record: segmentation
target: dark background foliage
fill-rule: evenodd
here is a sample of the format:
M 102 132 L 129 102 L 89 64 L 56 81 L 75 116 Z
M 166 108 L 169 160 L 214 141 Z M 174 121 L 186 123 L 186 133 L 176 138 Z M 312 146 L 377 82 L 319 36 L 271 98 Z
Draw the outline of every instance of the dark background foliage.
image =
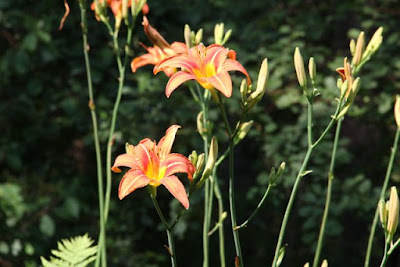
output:
M 384 26 L 384 41 L 380 50 L 362 71 L 362 88 L 344 123 L 338 154 L 332 205 L 322 257 L 329 259 L 329 266 L 362 266 L 371 222 L 386 168 L 396 126 L 392 114 L 394 98 L 400 87 L 400 34 L 398 30 L 400 4 L 397 0 L 313 1 L 260 1 L 218 0 L 210 1 L 149 1 L 150 8 L 149 21 L 170 41 L 183 41 L 183 25 L 187 23 L 195 30 L 204 28 L 204 43 L 212 43 L 214 23 L 224 22 L 226 27 L 234 32 L 227 46 L 237 51 L 239 61 L 248 69 L 254 81 L 263 57 L 269 58 L 270 78 L 267 94 L 249 116 L 256 122 L 248 138 L 238 146 L 236 156 L 238 220 L 242 221 L 250 214 L 266 189 L 269 170 L 284 161 L 288 164 L 285 175 L 274 189 L 256 219 L 240 232 L 247 266 L 264 266 L 271 262 L 281 221 L 295 175 L 300 166 L 306 148 L 305 107 L 293 68 L 293 51 L 297 45 L 305 58 L 316 58 L 318 74 L 317 84 L 322 94 L 315 102 L 315 132 L 321 132 L 333 111 L 337 94 L 335 68 L 340 66 L 344 56 L 350 56 L 348 48 L 349 38 L 356 38 L 361 28 L 369 38 L 379 26 Z M 96 168 L 83 58 L 78 2 L 70 1 L 71 12 L 62 31 L 57 30 L 59 21 L 64 12 L 63 1 L 4 0 L 0 4 L 0 265 L 37 266 L 40 255 L 48 255 L 59 239 L 88 232 L 95 239 L 98 233 L 98 210 Z M 167 79 L 164 75 L 153 76 L 149 66 L 128 75 L 118 120 L 114 156 L 123 152 L 124 142 L 136 143 L 145 136 L 158 140 L 168 126 L 174 123 L 182 125 L 174 150 L 187 155 L 194 149 L 201 151 L 200 139 L 196 132 L 195 120 L 198 110 L 186 88 L 179 88 L 169 99 L 165 98 L 164 89 Z M 122 201 L 117 200 L 118 175 L 113 175 L 113 187 L 107 237 L 109 262 L 111 266 L 169 266 L 168 255 L 162 245 L 167 242 L 146 190 L 139 190 Z M 314 154 L 308 167 L 314 171 L 304 178 L 290 219 L 285 241 L 288 245 L 283 266 L 301 266 L 312 259 L 323 209 L 332 135 L 329 135 Z M 116 64 L 105 27 L 89 12 L 89 40 L 101 141 L 104 146 L 117 86 Z M 202 258 L 201 230 L 202 204 L 201 194 L 196 194 L 191 202 L 191 208 L 176 228 L 178 260 L 182 266 L 201 266 Z M 162 188 L 158 194 L 164 208 L 173 217 L 180 205 Z M 371 266 L 377 266 L 382 253 L 383 234 L 378 228 Z M 138 42 L 148 44 L 138 20 L 133 49 L 138 55 L 144 52 Z M 229 223 L 226 219 L 227 256 L 228 266 L 232 266 L 234 253 Z M 238 89 L 232 99 L 226 100 L 232 120 L 239 116 Z M 211 237 L 211 266 L 218 266 L 217 235 Z M 400 181 L 399 166 L 396 159 L 391 183 L 395 185 Z M 220 169 L 223 192 L 227 191 L 224 164 Z M 218 112 L 211 111 L 211 115 L 218 129 Z M 400 262 L 396 254 L 391 260 L 393 267 Z M 220 136 L 221 151 L 226 145 L 221 131 Z M 237 88 L 242 77 L 236 74 L 234 84 Z M 228 205 L 225 193 L 225 209 Z

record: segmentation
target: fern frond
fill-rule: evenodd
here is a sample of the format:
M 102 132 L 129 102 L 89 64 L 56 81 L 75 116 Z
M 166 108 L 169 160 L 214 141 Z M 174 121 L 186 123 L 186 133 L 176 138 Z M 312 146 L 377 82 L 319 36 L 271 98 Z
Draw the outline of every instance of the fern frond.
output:
M 82 267 L 86 266 L 90 263 L 95 260 L 97 251 L 97 246 L 92 246 L 94 241 L 86 234 L 85 235 L 76 237 L 69 239 L 62 239 L 61 242 L 58 242 L 58 250 L 52 250 L 51 252 L 56 257 L 50 257 L 50 262 L 43 257 L 41 257 L 41 260 L 43 267 Z

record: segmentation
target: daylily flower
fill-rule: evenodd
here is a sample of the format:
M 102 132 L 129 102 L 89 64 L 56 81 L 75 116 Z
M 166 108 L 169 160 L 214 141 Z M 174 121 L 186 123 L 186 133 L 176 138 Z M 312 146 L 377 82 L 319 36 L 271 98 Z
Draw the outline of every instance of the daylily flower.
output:
M 189 201 L 184 187 L 181 181 L 173 174 L 178 173 L 187 173 L 189 179 L 191 180 L 196 169 L 187 157 L 177 153 L 170 153 L 172 145 L 175 139 L 176 132 L 181 127 L 178 125 L 173 125 L 168 128 L 164 137 L 157 144 L 148 138 L 141 140 L 137 146 L 127 145 L 125 154 L 119 155 L 116 159 L 111 171 L 118 173 L 122 171 L 118 168 L 122 166 L 131 168 L 123 177 L 119 185 L 119 198 L 122 199 L 137 189 L 148 185 L 156 188 L 163 184 L 173 196 L 180 201 L 187 210 L 189 206 Z
M 110 7 L 115 17 L 121 19 L 122 17 L 122 0 L 106 0 L 106 3 L 108 7 Z M 142 8 L 142 12 L 145 16 L 149 11 L 149 8 L 147 3 L 146 2 Z M 91 5 L 91 10 L 95 10 L 96 6 L 95 2 L 94 1 Z M 128 7 L 132 6 L 131 5 L 131 0 L 128 0 Z M 99 0 L 99 3 L 101 4 L 105 1 L 103 0 Z M 136 3 L 139 1 L 135 0 Z M 97 17 L 97 16 L 95 17 L 99 20 Z
M 187 54 L 187 47 L 185 43 L 179 42 L 174 42 L 170 44 L 159 34 L 157 30 L 150 25 L 146 16 L 143 16 L 143 22 L 144 30 L 149 39 L 154 45 L 154 47 L 149 47 L 143 46 L 147 51 L 148 53 L 138 57 L 134 58 L 131 63 L 131 67 L 133 74 L 139 68 L 149 64 L 156 65 L 163 60 L 170 57 L 174 56 L 178 54 Z M 165 74 L 169 77 L 173 75 L 177 70 L 174 68 L 165 68 L 164 70 Z
M 168 98 L 176 88 L 183 83 L 189 80 L 195 80 L 204 88 L 210 90 L 216 89 L 227 97 L 232 96 L 232 81 L 228 71 L 239 71 L 246 75 L 248 84 L 251 83 L 250 78 L 246 70 L 236 59 L 236 52 L 228 49 L 220 45 L 215 44 L 205 47 L 202 43 L 189 49 L 187 55 L 178 55 L 160 62 L 154 69 L 154 74 L 155 74 L 168 68 L 181 68 L 181 70 L 173 75 L 170 79 L 166 87 L 166 94 Z
M 348 61 L 347 57 L 345 58 L 344 59 L 344 67 L 337 68 L 336 71 L 341 77 L 342 81 L 347 81 L 347 89 L 345 93 L 345 94 L 346 100 L 351 92 L 351 91 L 354 80 L 354 78 L 351 71 L 351 66 L 349 62 Z

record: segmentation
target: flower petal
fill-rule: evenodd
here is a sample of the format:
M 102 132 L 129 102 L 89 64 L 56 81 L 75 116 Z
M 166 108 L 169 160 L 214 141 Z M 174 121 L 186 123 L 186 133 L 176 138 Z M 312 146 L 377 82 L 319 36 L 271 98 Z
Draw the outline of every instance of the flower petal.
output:
M 218 72 L 219 67 L 224 63 L 227 58 L 228 52 L 229 50 L 222 46 L 218 45 L 210 45 L 207 49 L 206 55 L 205 64 L 210 63 L 212 63 L 215 67 Z
M 122 167 L 128 167 L 132 169 L 136 169 L 140 168 L 140 164 L 138 163 L 136 157 L 130 154 L 120 154 L 115 160 L 114 164 L 111 169 L 113 171 L 117 173 L 120 173 L 121 171 L 118 167 L 124 166 Z
M 177 54 L 186 54 L 188 53 L 188 49 L 185 43 L 179 42 L 173 42 L 171 45 L 171 49 Z
M 129 170 L 124 176 L 121 181 L 119 185 L 119 189 L 118 194 L 120 200 L 124 199 L 123 198 L 137 189 L 145 186 L 149 183 L 150 179 L 140 170 Z
M 167 97 L 168 98 L 169 98 L 173 91 L 179 86 L 183 83 L 189 80 L 193 80 L 196 79 L 196 76 L 184 71 L 180 71 L 171 76 L 166 86 L 166 90 L 165 93 Z M 167 67 L 164 71 L 169 70 Z
M 141 141 L 138 145 L 134 147 L 134 153 L 137 161 L 142 169 L 144 170 L 148 167 L 147 166 L 151 159 L 152 155 L 155 151 L 152 151 L 155 146 L 154 141 L 153 143 L 150 139 L 146 138 Z
M 156 74 L 161 71 L 162 71 L 166 68 L 184 68 L 191 73 L 193 69 L 199 69 L 198 65 L 193 59 L 186 55 L 178 55 L 165 59 L 157 64 L 154 68 L 153 72 Z
M 237 61 L 232 59 L 227 59 L 224 64 L 223 63 L 222 69 L 226 71 L 239 71 L 246 75 L 247 79 L 247 82 L 250 86 L 251 82 L 251 81 L 248 73 L 244 67 Z
M 228 72 L 224 70 L 219 72 L 215 75 L 211 77 L 207 78 L 206 78 L 208 82 L 228 98 L 232 95 L 232 81 Z
M 154 65 L 157 64 L 157 61 L 153 54 L 148 53 L 143 55 L 142 55 L 133 59 L 131 63 L 131 68 L 133 73 L 135 73 L 137 69 L 143 66 L 150 64 Z
M 160 158 L 165 158 L 170 152 L 178 129 L 182 127 L 178 125 L 171 125 L 166 131 L 166 132 L 165 136 L 161 138 L 157 145 L 160 150 L 159 154 L 160 156 Z
M 166 169 L 165 176 L 169 176 L 174 174 L 177 173 L 187 173 L 188 175 L 189 180 L 193 180 L 193 175 L 195 171 L 195 168 L 188 158 L 180 154 L 176 153 L 172 153 L 167 156 L 161 163 L 161 167 L 165 167 Z
M 175 176 L 168 176 L 160 180 L 160 183 L 164 185 L 168 190 L 177 200 L 181 202 L 185 209 L 189 209 L 189 201 L 184 187 L 180 180 Z

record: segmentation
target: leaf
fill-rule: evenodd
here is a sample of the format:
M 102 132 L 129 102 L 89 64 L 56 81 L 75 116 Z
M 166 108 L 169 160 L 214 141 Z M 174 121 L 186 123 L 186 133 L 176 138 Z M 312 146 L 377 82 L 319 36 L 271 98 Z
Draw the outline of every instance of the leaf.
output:
M 97 246 L 92 246 L 94 241 L 86 234 L 85 235 L 72 238 L 68 239 L 62 239 L 58 244 L 58 250 L 51 250 L 52 254 L 57 257 L 50 257 L 50 261 L 41 256 L 41 262 L 44 267 L 70 266 L 77 267 L 83 267 L 96 260 Z

